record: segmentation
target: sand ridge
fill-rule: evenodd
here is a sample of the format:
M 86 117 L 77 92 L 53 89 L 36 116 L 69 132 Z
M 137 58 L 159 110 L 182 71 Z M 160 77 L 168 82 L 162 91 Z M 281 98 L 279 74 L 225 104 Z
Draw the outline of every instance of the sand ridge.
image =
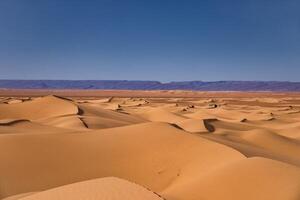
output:
M 23 200 L 48 200 L 55 199 L 60 200 L 67 199 L 80 200 L 84 199 L 95 200 L 101 199 L 112 200 L 137 200 L 141 199 L 148 200 L 164 200 L 159 195 L 140 186 L 131 182 L 121 179 L 113 177 L 104 177 L 106 178 L 95 179 L 87 181 L 72 184 L 32 194 L 28 194 L 24 197 L 18 198 L 16 199 Z
M 256 199 L 267 200 L 280 199 L 295 200 L 300 198 L 300 98 L 296 96 L 275 95 L 270 97 L 265 94 L 252 96 L 248 94 L 235 96 L 223 92 L 224 97 L 198 97 L 181 91 L 173 93 L 157 91 L 155 98 L 150 95 L 146 97 L 136 95 L 123 97 L 79 97 L 67 98 L 54 95 L 38 97 L 0 97 L 0 199 L 11 200 L 60 199 L 158 199 L 179 200 L 208 199 L 249 200 Z M 189 96 L 163 97 L 167 94 Z

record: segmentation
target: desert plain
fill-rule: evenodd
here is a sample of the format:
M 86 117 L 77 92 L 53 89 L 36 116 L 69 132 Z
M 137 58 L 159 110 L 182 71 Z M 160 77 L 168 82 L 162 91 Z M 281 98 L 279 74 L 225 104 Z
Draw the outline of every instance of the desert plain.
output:
M 80 200 L 232 200 L 300 200 L 300 93 L 242 92 L 203 92 L 181 91 L 91 91 L 60 90 L 56 91 L 32 90 L 0 90 L 0 200 L 61 200 L 65 199 Z

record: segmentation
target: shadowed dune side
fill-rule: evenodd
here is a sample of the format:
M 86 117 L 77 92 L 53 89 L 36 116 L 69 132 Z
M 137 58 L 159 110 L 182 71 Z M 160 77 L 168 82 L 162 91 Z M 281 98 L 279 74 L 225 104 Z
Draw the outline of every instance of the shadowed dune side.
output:
M 275 155 L 281 155 L 285 157 L 286 158 L 294 160 L 298 160 L 297 165 L 300 166 L 300 157 L 299 159 L 300 151 L 300 142 L 294 139 L 282 136 L 277 134 L 270 131 L 260 130 L 256 130 L 254 131 L 248 131 L 248 133 L 243 135 L 243 139 L 249 142 L 255 146 L 257 146 L 267 150 L 271 152 Z
M 159 192 L 171 185 L 178 177 L 193 173 L 204 174 L 213 169 L 219 166 L 236 160 L 245 158 L 242 154 L 230 148 L 190 134 L 180 130 L 166 123 L 150 122 L 152 123 L 146 123 L 115 128 L 98 130 L 89 133 L 61 134 L 11 135 L 7 135 L 4 137 L 0 137 L 0 159 L 2 163 L 0 166 L 0 196 L 1 198 L 22 193 L 45 190 L 67 184 L 90 179 L 109 176 L 117 176 L 137 183 L 151 189 L 152 191 Z
M 261 156 L 300 166 L 300 161 L 299 157 L 300 151 L 300 141 L 290 136 L 297 136 L 298 126 L 298 122 L 294 122 L 294 119 L 291 120 L 292 124 L 286 119 L 281 117 L 280 120 L 276 120 L 275 122 L 255 121 L 248 122 L 226 121 L 222 120 L 212 121 L 209 124 L 214 127 L 215 131 L 211 134 L 204 134 L 200 136 L 231 147 L 239 151 L 248 157 Z M 285 137 L 276 131 L 282 131 L 282 129 L 288 129 L 284 131 L 286 132 L 289 130 L 294 130 L 294 133 L 289 133 L 290 137 Z
M 125 120 L 118 120 L 111 118 L 100 117 L 94 116 L 86 116 L 80 118 L 82 122 L 84 122 L 87 128 L 92 129 L 100 129 L 111 128 L 124 126 L 133 124 Z M 134 124 L 136 123 L 132 123 Z
M 110 200 L 163 200 L 160 196 L 137 184 L 119 178 L 109 177 L 101 178 L 67 185 L 37 193 L 18 199 L 21 200 L 62 200 L 66 199 L 79 200 L 87 199 L 92 200 L 97 200 L 101 199 Z
M 176 124 L 181 128 L 189 132 L 194 133 L 200 133 L 213 132 L 215 131 L 215 127 L 210 123 L 217 120 L 218 119 L 205 119 L 201 120 L 197 119 L 188 119 L 181 121 L 177 123 Z
M 59 116 L 45 119 L 37 120 L 35 121 L 37 122 L 46 125 L 68 129 L 81 130 L 83 130 L 87 128 L 85 124 L 81 119 L 79 115 L 70 115 L 66 116 Z
M 121 123 L 134 124 L 146 122 L 147 121 L 143 119 L 138 116 L 130 114 L 126 114 L 118 112 L 112 110 L 104 109 L 96 105 L 79 105 L 79 108 L 81 112 L 80 114 L 82 117 L 82 119 L 88 123 L 89 119 L 85 120 L 85 118 L 94 117 L 94 118 L 98 117 L 104 119 L 118 121 Z
M 288 138 L 266 130 L 262 130 L 258 129 L 244 132 L 241 134 L 236 133 L 220 134 L 204 134 L 200 136 L 211 140 L 231 147 L 237 150 L 247 156 L 247 157 L 260 156 L 284 162 L 295 165 L 300 167 L 300 161 L 299 157 L 300 149 L 299 141 L 294 139 Z
M 145 120 L 133 115 L 125 114 L 101 108 L 95 106 L 83 105 L 78 105 L 74 102 L 72 100 L 57 96 L 45 96 L 47 97 L 38 98 L 31 101 L 10 105 L 0 105 L 0 119 L 7 119 L 16 121 L 20 119 L 32 120 L 37 123 L 50 126 L 68 129 L 78 129 L 80 130 L 88 128 L 95 129 L 108 128 L 133 124 L 145 122 Z M 43 132 L 42 128 L 40 131 Z
M 3 199 L 4 200 L 19 200 L 20 199 L 34 194 L 38 192 L 30 192 L 28 193 L 24 193 L 16 195 L 11 196 Z
M 0 120 L 0 126 L 9 126 L 19 124 L 19 123 L 30 122 L 29 120 L 25 119 L 3 119 L 5 120 Z

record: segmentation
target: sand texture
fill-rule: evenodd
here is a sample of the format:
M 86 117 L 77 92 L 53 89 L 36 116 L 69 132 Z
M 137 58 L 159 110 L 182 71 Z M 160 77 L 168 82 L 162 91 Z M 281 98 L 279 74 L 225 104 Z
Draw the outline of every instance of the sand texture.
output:
M 71 95 L 73 91 L 67 91 L 66 96 L 48 95 L 43 92 L 39 96 L 36 90 L 33 95 L 21 93 L 9 96 L 9 90 L 0 97 L 0 199 L 11 200 L 60 200 L 64 199 L 81 200 L 238 200 L 300 200 L 300 95 L 295 94 L 245 93 L 202 93 L 183 91 L 129 92 L 123 91 L 121 97 L 105 92 L 101 95 L 89 96 L 77 94 Z

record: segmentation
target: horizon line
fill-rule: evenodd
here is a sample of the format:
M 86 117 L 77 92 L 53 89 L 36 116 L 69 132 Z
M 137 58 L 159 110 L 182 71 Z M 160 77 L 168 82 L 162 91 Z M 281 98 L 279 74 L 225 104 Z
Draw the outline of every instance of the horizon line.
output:
M 275 82 L 296 83 L 300 83 L 300 79 L 299 81 L 278 80 L 206 80 L 186 80 L 164 81 L 154 80 L 150 80 L 126 79 L 0 79 L 0 81 L 126 81 L 131 82 L 129 81 L 136 82 L 158 82 L 162 84 L 170 83 L 187 82 Z

